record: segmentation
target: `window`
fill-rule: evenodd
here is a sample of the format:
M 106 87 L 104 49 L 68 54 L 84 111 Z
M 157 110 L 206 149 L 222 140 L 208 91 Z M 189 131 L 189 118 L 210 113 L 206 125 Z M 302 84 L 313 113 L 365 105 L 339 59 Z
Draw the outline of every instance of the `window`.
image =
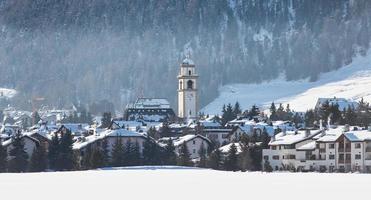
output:
M 329 160 L 334 160 L 335 159 L 335 155 L 329 155 Z
M 356 160 L 360 160 L 361 159 L 361 155 L 360 154 L 356 154 L 355 157 Z
M 271 146 L 272 150 L 276 150 L 277 149 L 276 146 Z
M 187 83 L 187 89 L 193 89 L 193 81 L 192 80 L 188 80 Z
M 361 144 L 360 143 L 356 143 L 355 146 L 356 149 L 360 149 L 361 148 Z
M 271 159 L 275 160 L 279 160 L 279 156 L 277 155 L 275 155 L 271 157 L 273 158 Z
M 193 149 L 193 154 L 197 153 L 196 152 L 196 149 Z
M 331 143 L 330 145 L 329 143 L 329 149 L 334 149 L 335 148 L 335 144 Z
M 195 145 L 195 140 L 191 141 L 193 142 L 193 145 Z
M 189 77 L 191 75 L 191 71 L 190 69 L 188 75 L 189 73 Z
M 268 160 L 269 158 L 269 156 L 264 156 L 264 158 L 263 156 L 264 160 Z
M 351 160 L 351 154 L 346 154 L 346 160 Z
M 179 89 L 182 90 L 182 81 L 180 81 L 179 84 Z

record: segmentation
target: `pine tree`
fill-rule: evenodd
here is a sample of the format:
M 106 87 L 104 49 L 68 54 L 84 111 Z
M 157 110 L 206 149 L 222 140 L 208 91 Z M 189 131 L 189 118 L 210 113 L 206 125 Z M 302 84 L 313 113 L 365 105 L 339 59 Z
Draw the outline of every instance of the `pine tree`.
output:
M 200 156 L 200 160 L 198 164 L 198 167 L 205 168 L 207 165 L 207 151 L 205 147 L 204 143 L 202 143 L 200 148 L 199 152 L 198 152 Z
M 210 155 L 208 161 L 208 166 L 213 169 L 215 170 L 219 170 L 221 169 L 223 164 L 222 161 L 221 152 L 217 147 Z
M 177 160 L 177 156 L 175 152 L 175 147 L 173 143 L 172 139 L 168 139 L 170 140 L 167 140 L 166 145 L 164 149 L 164 164 L 167 165 L 176 165 Z
M 113 146 L 112 153 L 112 166 L 114 167 L 118 167 L 123 166 L 124 156 L 125 151 L 124 146 L 122 143 L 122 142 L 121 138 L 117 136 L 117 138 Z
M 277 120 L 277 112 L 276 107 L 273 101 L 270 108 L 270 114 L 271 112 L 270 119 L 270 120 L 275 121 Z
M 102 123 L 101 127 L 104 128 L 108 128 L 110 126 L 112 118 L 112 116 L 110 112 L 107 112 L 103 113 L 103 115 L 101 123 Z
M 273 169 L 268 160 L 265 160 L 264 163 L 264 171 L 267 172 L 272 172 L 273 170 Z
M 32 172 L 42 172 L 46 170 L 47 166 L 47 159 L 46 152 L 43 146 L 41 145 L 39 145 L 34 148 L 34 149 L 30 159 L 29 171 Z
M 40 123 L 38 122 L 42 119 L 41 118 L 38 112 L 36 111 L 34 112 L 33 112 L 31 116 L 32 118 L 32 125 L 34 125 L 38 123 Z
M 106 139 L 103 139 L 102 144 L 102 153 L 104 161 L 104 165 L 102 166 L 107 167 L 109 164 L 110 160 L 110 156 L 109 152 L 108 143 Z
M 258 145 L 254 145 L 250 147 L 250 156 L 252 160 L 252 166 L 251 170 L 256 171 L 257 171 L 261 170 L 262 154 L 262 152 L 261 147 L 257 146 Z
M 27 171 L 28 163 L 28 155 L 26 151 L 25 152 L 24 142 L 22 137 L 20 133 L 17 133 L 15 137 L 13 139 L 12 146 L 13 148 L 9 151 L 9 155 L 10 159 L 9 162 L 9 166 L 8 170 L 11 172 L 25 172 Z
M 8 157 L 7 149 L 2 145 L 1 140 L 0 138 L 0 173 L 5 172 L 7 171 L 8 159 L 7 161 Z
M 241 143 L 240 142 L 241 152 L 238 156 L 238 168 L 242 170 L 240 171 L 245 171 L 250 170 L 252 164 L 252 160 L 250 156 L 249 146 L 245 144 Z
M 232 143 L 229 149 L 224 166 L 225 169 L 229 171 L 237 171 L 238 169 L 238 163 L 237 148 L 235 144 L 233 143 Z
M 57 134 L 54 134 L 51 141 L 48 149 L 48 153 L 49 167 L 50 169 L 57 170 L 57 162 L 59 155 L 59 138 Z
M 265 127 L 264 126 L 263 131 L 260 137 L 261 146 L 264 149 L 268 149 L 268 145 L 271 139 Z
M 242 113 L 242 112 L 239 102 L 237 101 L 234 106 L 233 108 L 233 112 L 235 118 L 236 117 Z
M 82 152 L 83 154 L 81 162 L 81 165 L 82 169 L 92 169 L 91 163 L 91 159 L 93 152 L 92 146 L 90 145 L 88 145 L 84 148 L 86 149 Z
M 59 146 L 59 153 L 57 163 L 58 166 L 57 167 L 58 170 L 72 170 L 74 166 L 73 163 L 73 148 L 72 150 L 73 141 L 72 136 L 70 131 L 68 131 L 62 135 Z
M 102 150 L 98 147 L 94 148 L 93 149 L 92 154 L 90 158 L 90 166 L 92 169 L 96 169 L 99 168 L 104 167 L 105 162 L 104 159 Z
M 179 154 L 177 164 L 180 166 L 193 166 L 193 164 L 191 160 L 189 151 L 185 142 L 181 145 Z

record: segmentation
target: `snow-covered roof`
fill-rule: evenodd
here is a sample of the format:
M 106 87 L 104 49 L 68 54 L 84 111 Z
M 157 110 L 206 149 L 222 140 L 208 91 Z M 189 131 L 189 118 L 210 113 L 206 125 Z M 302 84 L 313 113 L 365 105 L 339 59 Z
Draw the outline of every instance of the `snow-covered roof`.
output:
M 341 136 L 344 131 L 344 127 L 340 126 L 339 127 L 333 128 L 327 129 L 329 130 L 325 130 L 324 129 L 325 133 L 324 135 L 319 135 L 315 137 L 318 137 L 317 142 L 334 142 Z
M 316 143 L 317 142 L 313 141 L 308 143 L 304 145 L 303 145 L 296 149 L 299 150 L 314 150 L 316 147 Z
M 225 154 L 228 153 L 229 149 L 230 151 L 230 148 L 232 145 L 233 144 L 237 147 L 237 153 L 241 153 L 242 151 L 241 145 L 240 143 L 231 143 L 226 145 L 225 145 L 219 148 L 220 151 Z
M 198 137 L 207 141 L 210 142 L 209 139 L 206 138 L 206 137 L 199 135 L 194 135 L 190 134 L 188 135 L 187 135 L 177 138 L 173 140 L 174 146 L 178 146 L 184 143 L 185 142 L 192 140 L 193 140 L 193 139 Z
M 170 104 L 168 100 L 164 98 L 138 98 L 134 104 L 132 104 L 128 105 L 128 108 L 145 109 L 156 109 L 161 108 L 166 109 L 170 108 Z
M 345 137 L 351 141 L 352 142 L 369 141 L 371 141 L 371 131 L 365 130 L 354 130 L 356 131 L 351 131 L 344 133 Z
M 193 60 L 187 57 L 188 58 L 185 58 L 182 62 L 182 64 L 191 65 L 195 65 Z
M 275 135 L 275 139 L 270 142 L 269 145 L 290 145 L 306 140 L 311 138 L 317 135 L 322 132 L 319 130 L 298 130 L 296 131 L 286 131 L 286 133 L 282 132 L 279 133 Z M 309 131 L 309 133 L 307 136 L 306 131 Z

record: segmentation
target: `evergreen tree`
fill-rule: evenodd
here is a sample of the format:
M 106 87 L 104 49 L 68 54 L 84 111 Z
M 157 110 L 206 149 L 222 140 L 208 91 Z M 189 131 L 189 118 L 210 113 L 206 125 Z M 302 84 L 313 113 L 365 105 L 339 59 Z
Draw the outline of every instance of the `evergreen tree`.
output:
M 103 139 L 102 144 L 102 150 L 103 160 L 104 162 L 103 166 L 106 167 L 109 165 L 110 160 L 110 156 L 109 152 L 108 143 L 106 139 Z
M 122 142 L 121 138 L 117 136 L 117 138 L 113 146 L 112 153 L 112 166 L 114 167 L 118 167 L 123 166 L 124 156 L 125 151 L 124 146 L 122 143 Z
M 271 112 L 270 119 L 270 120 L 275 121 L 277 120 L 277 112 L 276 107 L 273 101 L 270 108 L 270 114 Z
M 73 151 L 72 147 L 73 143 L 73 139 L 70 131 L 68 131 L 62 135 L 59 146 L 59 151 L 57 163 L 58 166 L 57 167 L 58 170 L 72 170 L 74 166 L 73 163 Z
M 314 126 L 314 123 L 316 119 L 315 116 L 315 112 L 312 110 L 308 110 L 305 114 L 305 120 L 304 118 L 305 125 L 306 127 L 310 127 Z
M 86 149 L 82 152 L 83 154 L 81 161 L 81 165 L 82 169 L 92 169 L 91 162 L 93 151 L 92 146 L 90 145 L 88 145 L 84 148 Z
M 200 157 L 200 160 L 198 164 L 198 167 L 204 168 L 207 167 L 207 151 L 205 147 L 204 143 L 202 143 L 198 153 L 199 153 Z
M 177 157 L 176 153 L 175 152 L 175 147 L 173 143 L 172 139 L 168 139 L 170 140 L 167 140 L 166 145 L 164 149 L 164 164 L 167 165 L 176 165 Z
M 228 171 L 237 171 L 238 169 L 238 163 L 237 148 L 235 144 L 233 142 L 230 146 L 226 159 L 224 164 L 224 168 Z
M 193 166 L 193 164 L 191 160 L 189 151 L 185 142 L 181 145 L 179 154 L 177 164 L 180 166 Z
M 170 137 L 171 135 L 171 130 L 168 123 L 163 123 L 162 127 L 160 129 L 160 133 L 159 131 L 160 137 Z
M 28 163 L 28 155 L 26 151 L 24 146 L 24 142 L 22 137 L 20 133 L 17 133 L 15 137 L 13 139 L 12 146 L 13 148 L 9 151 L 9 155 L 10 157 L 8 170 L 11 172 L 25 172 L 27 171 Z
M 262 152 L 261 147 L 257 146 L 258 145 L 254 145 L 250 147 L 250 156 L 252 160 L 252 165 L 251 170 L 256 171 L 257 171 L 261 170 L 262 154 Z
M 265 160 L 264 163 L 264 171 L 267 172 L 272 172 L 273 170 L 273 169 L 268 160 Z
M 269 144 L 271 138 L 270 137 L 265 127 L 264 126 L 263 131 L 260 137 L 260 139 L 261 143 L 262 141 L 261 146 L 263 149 L 267 149 L 269 148 L 268 144 Z
M 156 154 L 156 145 L 154 141 L 148 136 L 147 136 L 145 141 L 143 145 L 143 163 L 146 165 L 156 165 L 157 163 L 158 162 L 154 159 L 157 157 Z
M 236 118 L 235 114 L 234 116 L 232 105 L 230 103 L 226 106 L 228 107 L 223 106 L 222 120 L 222 124 L 223 126 L 228 122 Z
M 48 151 L 48 155 L 49 167 L 50 169 L 57 170 L 57 162 L 59 155 L 59 138 L 57 134 L 54 134 L 51 141 L 49 145 Z
M 95 169 L 99 168 L 104 167 L 105 163 L 105 160 L 104 159 L 102 150 L 98 147 L 94 148 L 93 149 L 92 154 L 90 158 L 90 167 L 94 169 Z
M 29 171 L 32 172 L 42 172 L 46 170 L 47 166 L 47 157 L 46 152 L 43 146 L 42 145 L 38 145 L 38 146 L 34 148 L 33 152 L 30 159 Z
M 7 150 L 1 143 L 1 138 L 0 141 L 0 173 L 8 171 L 7 170 L 8 161 L 7 158 L 8 160 L 8 155 Z
M 101 127 L 104 128 L 108 128 L 110 126 L 112 118 L 112 116 L 110 112 L 107 112 L 103 113 L 103 115 L 101 123 L 102 123 Z
M 356 124 L 357 116 L 354 110 L 349 106 L 348 106 L 347 110 L 345 112 L 344 120 L 345 124 L 347 124 L 352 125 L 352 126 Z
M 38 123 L 41 119 L 41 118 L 38 112 L 36 111 L 34 111 L 31 116 L 32 118 L 32 125 L 34 125 Z
M 252 160 L 250 156 L 249 146 L 245 144 L 241 143 L 240 144 L 241 148 L 241 152 L 242 153 L 238 154 L 238 168 L 242 170 L 240 171 L 245 171 L 250 170 L 252 164 Z
M 234 106 L 233 109 L 233 113 L 234 117 L 236 117 L 242 113 L 242 112 L 239 102 L 237 101 Z
M 210 155 L 208 161 L 208 166 L 213 169 L 215 170 L 219 170 L 221 169 L 223 164 L 222 159 L 221 152 L 217 147 Z

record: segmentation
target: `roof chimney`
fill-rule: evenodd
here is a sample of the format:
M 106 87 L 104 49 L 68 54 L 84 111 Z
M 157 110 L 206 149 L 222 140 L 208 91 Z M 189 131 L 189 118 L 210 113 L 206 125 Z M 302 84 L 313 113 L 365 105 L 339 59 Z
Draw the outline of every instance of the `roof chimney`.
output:
M 307 129 L 305 131 L 305 136 L 306 138 L 310 136 L 310 131 L 311 130 Z
M 349 124 L 346 124 L 343 129 L 343 132 L 347 132 L 350 131 L 350 127 Z

